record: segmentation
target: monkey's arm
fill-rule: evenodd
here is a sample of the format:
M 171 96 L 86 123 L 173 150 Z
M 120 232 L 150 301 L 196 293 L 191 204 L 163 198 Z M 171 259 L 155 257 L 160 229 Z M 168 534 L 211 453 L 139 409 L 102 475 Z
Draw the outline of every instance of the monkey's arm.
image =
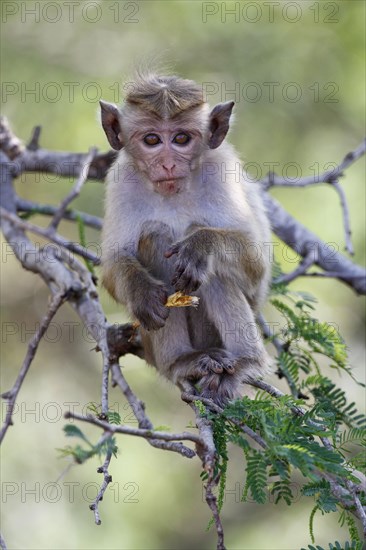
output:
M 125 255 L 117 258 L 107 259 L 103 260 L 103 284 L 115 300 L 126 305 L 130 312 L 141 324 L 146 330 L 156 330 L 163 327 L 169 314 L 169 310 L 165 305 L 168 294 L 164 283 L 152 277 L 149 273 L 134 256 Z
M 196 290 L 214 274 L 220 274 L 224 276 L 233 276 L 239 279 L 245 277 L 248 283 L 257 284 L 265 276 L 266 266 L 263 244 L 253 236 L 237 230 L 230 230 L 196 226 L 190 228 L 190 232 L 187 237 L 177 242 L 164 255 L 169 258 L 177 254 L 174 276 L 172 282 L 176 289 L 188 292 Z

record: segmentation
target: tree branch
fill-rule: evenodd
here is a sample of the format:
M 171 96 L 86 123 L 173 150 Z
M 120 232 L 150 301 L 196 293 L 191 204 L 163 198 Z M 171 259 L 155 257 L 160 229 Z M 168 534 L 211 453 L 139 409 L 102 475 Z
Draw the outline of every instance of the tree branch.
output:
M 366 294 L 366 269 L 352 262 L 328 245 L 289 214 L 265 191 L 274 185 L 287 185 L 294 186 L 292 182 L 279 178 L 273 174 L 269 174 L 267 179 L 261 181 L 263 199 L 275 234 L 289 246 L 303 257 L 309 257 L 309 253 L 316 251 L 318 257 L 316 263 L 326 273 L 322 276 L 331 276 L 336 272 L 339 279 L 351 287 L 359 294 Z M 40 149 L 33 151 L 18 149 L 15 158 L 10 164 L 12 175 L 19 175 L 25 172 L 44 172 L 56 174 L 63 177 L 77 177 L 81 162 L 85 161 L 86 154 L 65 153 L 55 152 Z M 347 168 L 365 153 L 366 145 L 366 139 L 356 150 L 348 154 L 339 166 L 316 177 L 301 178 L 301 186 L 321 182 L 334 184 Z M 104 154 L 97 154 L 91 163 L 88 173 L 88 178 L 100 180 L 104 180 L 108 170 L 112 165 L 117 155 L 114 150 Z M 349 237 L 349 226 L 346 222 L 345 230 Z M 348 211 L 343 212 L 344 221 L 348 216 Z
M 153 425 L 146 415 L 144 403 L 140 400 L 137 397 L 132 391 L 129 385 L 123 375 L 120 367 L 116 362 L 111 366 L 112 378 L 114 385 L 118 385 L 125 396 L 138 422 L 139 429 L 146 429 L 152 431 L 153 429 Z M 176 452 L 187 458 L 193 458 L 196 454 L 193 450 L 188 447 L 184 446 L 181 442 L 167 441 L 152 438 L 147 441 L 154 447 L 175 452 Z
M 56 211 L 52 220 L 49 225 L 48 230 L 51 234 L 56 232 L 58 226 L 64 216 L 69 204 L 80 194 L 82 187 L 85 183 L 87 179 L 90 166 L 97 152 L 97 148 L 91 148 L 84 162 L 81 164 L 79 176 L 76 182 L 68 195 L 62 200 L 60 205 Z
M 64 248 L 81 256 L 86 259 L 91 261 L 96 265 L 100 264 L 100 259 L 97 255 L 90 252 L 84 247 L 81 245 L 68 241 L 53 231 L 52 227 L 45 229 L 26 221 L 22 220 L 15 214 L 10 213 L 4 208 L 0 206 L 0 216 L 11 222 L 23 230 L 28 231 L 43 237 L 53 242 L 60 247 Z
M 345 247 L 349 254 L 353 255 L 354 251 L 351 239 L 351 235 L 349 215 L 349 211 L 344 191 L 339 183 L 339 178 L 343 176 L 343 171 L 365 154 L 366 150 L 366 138 L 355 150 L 347 154 L 341 163 L 336 167 L 317 176 L 310 176 L 298 179 L 297 181 L 282 178 L 273 173 L 269 172 L 266 178 L 260 181 L 263 189 L 267 191 L 272 187 L 277 186 L 294 187 L 298 188 L 320 183 L 330 183 L 339 195 L 341 205 L 345 235 Z M 365 271 L 363 277 L 364 281 L 356 285 L 355 290 L 360 293 L 365 293 Z M 297 270 L 290 274 L 287 283 L 297 276 L 303 275 L 306 270 L 302 271 L 302 263 L 299 267 L 299 275 L 296 274 Z M 272 198 L 272 202 L 268 202 L 270 214 L 272 212 L 272 208 L 277 206 L 276 202 Z M 296 250 L 293 246 L 292 241 L 285 240 L 282 235 L 278 235 L 290 246 Z M 285 228 L 282 222 L 280 222 L 282 233 Z M 333 269 L 325 268 L 322 265 L 318 264 L 328 271 L 334 271 Z M 300 228 L 300 223 L 296 222 L 298 231 Z M 305 258 L 309 258 L 308 254 L 301 254 Z M 340 278 L 350 285 L 350 281 Z M 322 242 L 317 239 L 319 245 Z M 363 291 L 358 290 L 361 287 Z
M 27 150 L 12 133 L 7 122 L 0 121 L 1 203 L 1 225 L 5 238 L 24 268 L 39 274 L 47 284 L 54 297 L 65 297 L 80 317 L 97 343 L 97 350 L 102 352 L 103 362 L 101 397 L 102 413 L 100 418 L 67 413 L 66 417 L 93 424 L 103 430 L 102 440 L 108 440 L 115 432 L 142 437 L 155 447 L 176 452 L 188 458 L 195 456 L 195 452 L 181 443 L 181 439 L 193 442 L 208 478 L 205 488 L 207 502 L 212 512 L 218 537 L 217 549 L 224 550 L 224 535 L 216 500 L 213 491 L 219 480 L 215 472 L 217 458 L 211 422 L 201 416 L 190 387 L 182 388 L 182 398 L 186 398 L 195 414 L 199 435 L 186 432 L 175 434 L 153 430 L 153 426 L 146 415 L 143 404 L 132 391 L 124 377 L 118 362 L 120 356 L 128 352 L 141 356 L 142 349 L 138 334 L 130 325 L 116 327 L 108 324 L 99 302 L 93 278 L 86 268 L 66 251 L 71 251 L 98 264 L 100 259 L 78 244 L 67 241 L 55 232 L 62 219 L 76 220 L 82 219 L 85 224 L 100 229 L 102 220 L 94 216 L 69 210 L 69 206 L 78 194 L 87 177 L 102 181 L 116 157 L 116 152 L 80 154 L 47 151 L 39 148 L 40 127 L 36 127 Z M 274 185 L 288 185 L 272 174 L 263 185 L 262 194 L 275 234 L 304 258 L 296 270 L 282 278 L 283 283 L 304 275 L 335 276 L 361 294 L 366 294 L 366 271 L 337 252 L 289 215 L 265 190 Z M 37 204 L 17 197 L 13 187 L 13 177 L 33 171 L 57 174 L 63 177 L 79 177 L 71 191 L 58 207 Z M 349 214 L 344 193 L 337 182 L 347 167 L 365 153 L 366 142 L 345 158 L 336 169 L 323 174 L 315 181 L 304 178 L 294 186 L 303 186 L 322 181 L 332 184 L 340 196 L 344 221 L 347 249 L 351 251 Z M 105 421 L 108 415 L 109 372 L 113 383 L 119 387 L 128 401 L 138 422 L 138 428 L 112 425 Z M 54 314 L 52 305 L 29 346 L 26 358 L 13 389 L 6 393 L 5 398 L 12 399 L 16 387 L 15 397 L 20 389 L 43 334 L 49 324 L 48 317 Z M 52 252 L 52 262 L 42 257 L 43 247 L 39 249 L 26 237 L 25 231 L 30 231 L 58 244 L 61 250 Z M 98 470 L 105 476 L 93 506 L 96 523 L 100 523 L 99 506 L 110 480 L 108 471 L 112 451 L 107 450 L 103 466 Z M 17 216 L 17 211 L 54 216 L 48 228 L 44 229 L 23 220 Z M 356 512 L 365 525 L 364 511 L 357 495 L 359 486 L 349 482 L 346 496 L 352 495 Z M 263 438 L 243 423 L 238 421 L 237 426 L 263 448 L 267 445 Z M 283 395 L 279 390 L 261 381 L 253 381 L 252 385 L 277 397 Z M 315 274 L 306 272 L 314 264 L 325 271 Z M 200 398 L 216 412 L 223 413 L 221 408 Z M 303 415 L 304 411 L 298 407 L 291 407 L 294 414 Z M 343 487 L 333 481 L 334 491 L 346 491 Z M 333 448 L 325 436 L 322 441 L 326 447 Z M 11 411 L 4 432 L 2 438 L 11 422 Z M 278 351 L 282 344 L 273 340 Z
M 7 547 L 4 539 L 1 534 L 0 532 L 0 549 L 3 550 L 7 550 Z
M 297 187 L 304 187 L 320 183 L 333 183 L 344 175 L 344 171 L 366 153 L 366 137 L 355 150 L 348 153 L 340 164 L 333 168 L 318 175 L 304 177 L 296 180 L 292 180 L 281 177 L 272 172 L 268 173 L 267 177 L 263 178 L 260 182 L 266 190 L 274 186 Z
M 68 411 L 64 415 L 66 419 L 72 419 L 91 424 L 96 426 L 111 434 L 124 434 L 149 439 L 159 439 L 165 441 L 178 441 L 185 440 L 193 442 L 198 445 L 202 444 L 201 438 L 198 435 L 187 432 L 177 433 L 177 434 L 166 432 L 147 429 L 133 428 L 129 426 L 111 424 L 106 421 L 99 419 L 92 415 L 85 415 L 85 416 Z
M 34 202 L 17 197 L 16 200 L 17 211 L 32 214 L 38 214 L 48 216 L 54 216 L 58 210 L 56 206 L 39 204 Z M 76 210 L 66 210 L 63 215 L 63 219 L 75 222 L 80 218 L 85 225 L 98 230 L 101 230 L 102 226 L 102 219 L 96 216 L 91 215 L 84 212 L 80 212 Z
M 337 278 L 351 287 L 359 294 L 366 294 L 366 270 L 362 267 L 354 263 L 334 249 L 333 243 L 329 246 L 284 210 L 280 204 L 263 190 L 262 195 L 274 233 L 290 247 L 303 257 L 307 257 L 315 252 L 317 255 L 315 264 L 326 271 L 324 276 L 328 276 L 328 272 L 332 273 L 337 271 Z
M 332 183 L 333 188 L 336 190 L 339 196 L 340 200 L 343 218 L 343 222 L 345 234 L 345 247 L 350 255 L 354 255 L 354 251 L 351 239 L 350 219 L 348 206 L 344 190 L 339 184 L 338 180 L 334 180 Z
M 40 342 L 48 328 L 55 314 L 64 302 L 66 298 L 65 294 L 59 293 L 53 297 L 48 309 L 47 313 L 42 320 L 38 329 L 29 343 L 27 353 L 17 378 L 12 388 L 0 396 L 8 401 L 5 420 L 0 431 L 0 444 L 1 444 L 10 425 L 13 425 L 12 417 L 17 397 L 28 371 L 35 356 Z
M 365 478 L 361 472 L 354 470 L 350 472 L 361 481 L 358 485 L 346 479 L 346 488 L 342 486 L 334 476 L 322 471 L 318 471 L 318 475 L 329 481 L 332 493 L 342 504 L 344 508 L 350 511 L 361 520 L 366 536 L 366 509 L 363 508 L 357 495 L 360 492 L 366 492 L 366 484 L 360 480 Z M 284 396 L 285 394 L 273 386 L 261 380 L 252 380 L 249 384 L 262 390 L 277 398 Z M 298 416 L 304 416 L 306 411 L 299 406 L 292 406 L 291 411 Z M 327 437 L 320 437 L 322 444 L 329 450 L 333 450 L 333 446 Z M 309 425 L 314 427 L 318 430 L 325 431 L 324 426 L 308 419 L 307 421 Z
M 88 507 L 94 512 L 95 522 L 98 526 L 101 522 L 99 511 L 99 503 L 103 500 L 104 494 L 108 486 L 112 481 L 112 477 L 109 473 L 109 467 L 113 452 L 112 448 L 109 448 L 106 454 L 105 460 L 102 466 L 97 469 L 97 472 L 103 474 L 103 481 L 96 497 L 93 503 Z M 99 444 L 103 443 L 111 437 L 108 431 L 102 438 Z

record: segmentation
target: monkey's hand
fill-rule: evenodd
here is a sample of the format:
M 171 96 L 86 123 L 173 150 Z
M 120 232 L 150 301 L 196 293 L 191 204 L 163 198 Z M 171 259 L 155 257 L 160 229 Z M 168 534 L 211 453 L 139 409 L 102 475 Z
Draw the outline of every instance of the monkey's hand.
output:
M 212 256 L 210 244 L 207 240 L 201 237 L 201 230 L 196 232 L 181 240 L 172 245 L 165 253 L 166 258 L 176 255 L 176 260 L 173 278 L 171 282 L 176 291 L 183 291 L 187 293 L 197 290 L 204 282 L 208 280 L 210 273 L 209 265 L 213 263 L 209 261 Z
M 169 308 L 165 307 L 168 295 L 167 289 L 163 283 L 156 281 L 147 279 L 143 281 L 139 281 L 140 284 L 136 284 L 136 288 L 133 294 L 130 310 L 140 323 L 143 328 L 147 330 L 158 330 L 164 326 L 169 314 Z

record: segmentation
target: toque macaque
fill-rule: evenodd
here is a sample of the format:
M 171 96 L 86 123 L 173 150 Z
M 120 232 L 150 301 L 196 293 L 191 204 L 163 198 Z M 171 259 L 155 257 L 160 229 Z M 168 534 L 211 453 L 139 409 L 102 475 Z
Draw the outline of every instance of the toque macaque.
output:
M 236 152 L 225 140 L 234 102 L 220 103 L 211 110 L 204 100 L 201 88 L 194 82 L 176 77 L 150 74 L 137 76 L 132 92 L 128 92 L 121 110 L 115 105 L 101 101 L 102 126 L 112 148 L 119 151 L 118 157 L 107 178 L 106 208 L 102 240 L 103 258 L 103 283 L 111 295 L 119 302 L 125 305 L 130 313 L 140 324 L 146 360 L 173 382 L 186 389 L 190 388 L 221 405 L 240 395 L 240 383 L 266 372 L 268 359 L 255 318 L 266 297 L 270 274 L 269 258 L 264 245 L 270 242 L 270 227 L 256 184 L 247 181 Z M 167 308 L 167 297 L 177 291 L 200 298 L 198 308 Z

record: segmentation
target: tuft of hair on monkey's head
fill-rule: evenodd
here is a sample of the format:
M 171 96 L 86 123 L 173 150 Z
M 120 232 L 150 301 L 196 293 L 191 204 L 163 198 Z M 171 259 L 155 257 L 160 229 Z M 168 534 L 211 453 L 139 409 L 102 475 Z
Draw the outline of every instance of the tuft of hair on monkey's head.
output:
M 189 109 L 203 105 L 204 101 L 202 87 L 193 81 L 175 76 L 161 76 L 151 73 L 136 72 L 135 78 L 133 82 L 130 86 L 130 90 L 125 97 L 125 103 L 130 106 L 133 105 L 152 113 L 162 119 L 170 119 Z

